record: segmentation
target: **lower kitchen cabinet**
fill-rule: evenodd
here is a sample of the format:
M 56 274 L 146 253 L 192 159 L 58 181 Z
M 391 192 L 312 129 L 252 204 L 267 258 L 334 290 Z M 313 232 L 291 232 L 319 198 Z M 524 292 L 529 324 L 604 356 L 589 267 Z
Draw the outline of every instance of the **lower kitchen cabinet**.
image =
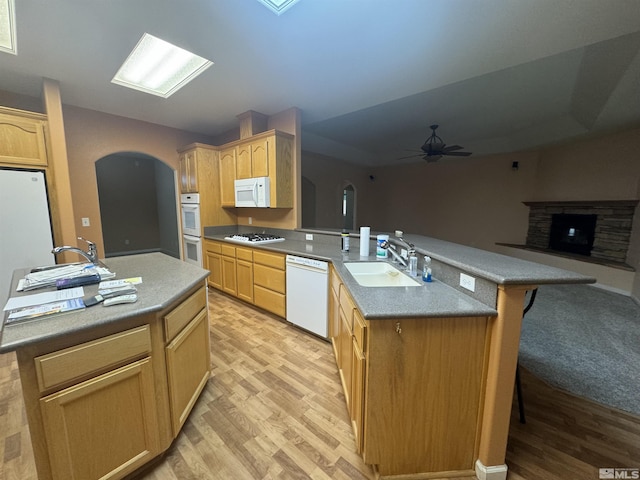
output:
M 39 480 L 98 479 L 120 479 L 128 476 L 166 450 L 178 434 L 209 378 L 210 372 L 210 357 L 207 291 L 204 285 L 191 290 L 160 312 L 139 314 L 114 324 L 98 325 L 75 335 L 20 348 L 16 352 Z
M 178 434 L 187 417 L 209 378 L 210 370 L 209 361 L 209 343 L 207 313 L 203 311 L 184 328 L 184 329 L 166 348 L 166 355 L 172 426 L 174 435 Z
M 365 463 L 374 465 L 379 476 L 409 475 L 454 476 L 473 476 L 479 430 L 482 388 L 485 376 L 486 341 L 489 318 L 481 317 L 364 319 L 338 275 L 332 272 L 329 306 L 330 314 L 330 332 L 348 411 L 353 427 L 357 451 L 361 454 Z
M 254 289 L 253 266 L 253 253 L 252 249 L 237 247 L 236 250 L 236 267 L 237 289 L 237 297 L 249 303 L 254 303 Z
M 205 240 L 205 257 L 207 261 L 206 267 L 210 270 L 208 285 L 284 318 L 286 314 L 286 284 L 285 255 L 277 252 L 270 252 L 253 248 L 231 246 L 222 242 Z
M 51 465 L 52 479 L 85 479 L 120 478 L 145 464 L 159 453 L 158 428 L 154 385 L 150 357 L 138 361 L 43 398 L 41 402 L 42 415 Z

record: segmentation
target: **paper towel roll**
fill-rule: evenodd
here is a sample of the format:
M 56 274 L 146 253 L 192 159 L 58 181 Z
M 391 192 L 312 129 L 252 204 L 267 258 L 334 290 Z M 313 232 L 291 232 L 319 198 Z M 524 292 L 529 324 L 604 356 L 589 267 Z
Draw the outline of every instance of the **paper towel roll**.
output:
M 365 257 L 369 256 L 370 240 L 370 227 L 360 227 L 360 256 Z

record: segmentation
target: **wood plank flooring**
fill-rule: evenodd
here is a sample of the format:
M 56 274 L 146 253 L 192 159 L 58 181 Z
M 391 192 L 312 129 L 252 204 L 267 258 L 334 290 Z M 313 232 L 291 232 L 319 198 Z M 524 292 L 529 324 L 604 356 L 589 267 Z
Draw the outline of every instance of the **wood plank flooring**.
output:
M 145 480 L 288 479 L 373 479 L 374 474 L 355 452 L 353 437 L 330 344 L 290 326 L 269 314 L 245 305 L 215 291 L 209 291 L 212 377 L 180 434 L 163 460 L 141 475 Z M 519 425 L 514 401 L 507 457 L 509 468 L 508 480 L 569 480 L 598 479 L 598 467 L 640 467 L 640 419 L 570 395 L 551 388 L 524 370 L 522 374 L 527 417 L 527 425 Z M 12 353 L 0 356 L 0 480 L 37 480 L 15 358 Z

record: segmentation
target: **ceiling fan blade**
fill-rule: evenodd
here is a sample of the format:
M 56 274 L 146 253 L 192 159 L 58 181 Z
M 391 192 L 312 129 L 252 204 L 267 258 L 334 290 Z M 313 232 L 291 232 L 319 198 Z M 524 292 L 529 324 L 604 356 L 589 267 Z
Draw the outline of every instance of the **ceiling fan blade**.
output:
M 443 151 L 446 152 L 463 149 L 464 147 L 457 145 L 453 145 L 451 146 L 445 146 L 445 148 L 443 148 Z
M 395 160 L 400 160 L 405 159 L 419 157 L 424 156 L 424 154 L 422 153 L 418 153 L 420 154 L 416 154 L 402 157 L 400 157 Z
M 469 156 L 473 153 L 471 152 L 457 152 L 453 151 L 455 152 L 443 152 L 443 155 L 454 156 Z

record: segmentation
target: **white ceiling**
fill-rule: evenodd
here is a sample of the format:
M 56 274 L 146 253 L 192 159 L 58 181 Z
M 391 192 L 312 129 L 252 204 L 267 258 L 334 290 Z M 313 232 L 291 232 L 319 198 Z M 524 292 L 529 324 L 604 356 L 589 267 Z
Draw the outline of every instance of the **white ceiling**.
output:
M 296 105 L 302 112 L 303 148 L 367 165 L 393 164 L 410 149 L 417 149 L 429 135 L 429 124 L 440 124 L 439 134 L 447 144 L 459 144 L 478 155 L 529 149 L 582 136 L 640 126 L 640 0 L 302 0 L 279 17 L 254 0 L 16 0 L 18 55 L 0 54 L 0 89 L 40 97 L 42 76 L 60 81 L 63 103 L 215 136 L 239 125 L 235 115 L 252 109 L 270 116 Z M 213 61 L 215 65 L 167 100 L 115 85 L 109 81 L 145 31 Z

